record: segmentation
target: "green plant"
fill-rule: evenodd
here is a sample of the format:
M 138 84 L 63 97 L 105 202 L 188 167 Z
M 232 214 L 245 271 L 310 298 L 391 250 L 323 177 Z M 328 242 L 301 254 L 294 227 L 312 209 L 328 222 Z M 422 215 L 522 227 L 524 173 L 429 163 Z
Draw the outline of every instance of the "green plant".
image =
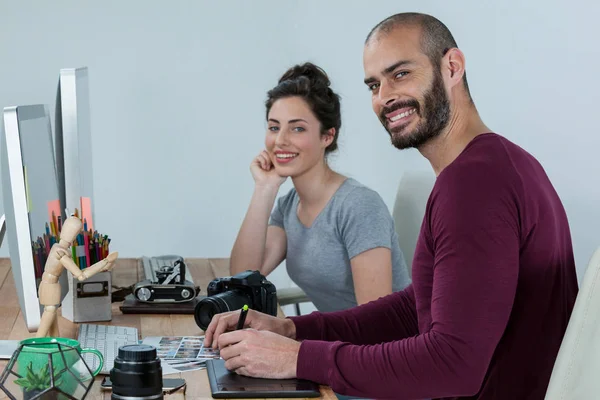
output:
M 23 387 L 26 392 L 37 390 L 44 390 L 50 387 L 51 383 L 51 378 L 48 369 L 48 364 L 45 364 L 37 374 L 33 369 L 33 364 L 34 363 L 30 362 L 26 369 L 26 376 L 18 379 L 13 382 L 18 385 Z M 54 380 L 54 386 L 59 386 L 61 383 L 61 378 L 59 378 Z

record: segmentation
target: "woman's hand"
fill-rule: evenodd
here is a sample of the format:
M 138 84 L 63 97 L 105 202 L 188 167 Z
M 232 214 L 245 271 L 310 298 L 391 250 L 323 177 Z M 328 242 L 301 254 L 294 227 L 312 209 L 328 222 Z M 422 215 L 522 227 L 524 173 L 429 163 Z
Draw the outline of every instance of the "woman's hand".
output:
M 278 174 L 268 153 L 264 149 L 258 156 L 254 158 L 250 166 L 251 172 L 257 186 L 270 186 L 278 188 L 285 181 L 287 177 L 283 177 Z

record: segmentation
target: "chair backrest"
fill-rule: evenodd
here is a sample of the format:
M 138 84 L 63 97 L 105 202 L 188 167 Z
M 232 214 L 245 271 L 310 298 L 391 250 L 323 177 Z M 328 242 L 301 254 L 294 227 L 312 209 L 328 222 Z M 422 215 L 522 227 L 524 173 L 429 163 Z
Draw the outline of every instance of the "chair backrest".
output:
M 399 238 L 399 244 L 405 258 L 410 276 L 412 275 L 412 264 L 415 248 L 425 211 L 427 202 L 435 181 L 435 174 L 431 171 L 406 171 L 401 178 L 396 196 L 393 212 L 393 216 L 395 224 L 395 228 Z
M 554 366 L 545 399 L 550 400 L 562 399 L 566 400 L 595 399 L 600 399 L 600 248 L 598 248 L 592 256 L 584 275 L 569 323 Z

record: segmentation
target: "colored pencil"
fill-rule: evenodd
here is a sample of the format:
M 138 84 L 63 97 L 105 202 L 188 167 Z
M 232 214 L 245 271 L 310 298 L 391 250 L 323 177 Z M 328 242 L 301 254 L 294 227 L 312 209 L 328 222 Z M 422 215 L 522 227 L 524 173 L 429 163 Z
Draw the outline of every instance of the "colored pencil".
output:
M 43 274 L 47 257 L 41 250 L 39 253 L 39 277 L 41 278 Z
M 76 243 L 73 243 L 71 247 L 72 251 L 72 256 L 73 260 L 78 267 L 79 267 L 78 259 L 76 255 Z
M 38 252 L 37 247 L 35 242 L 33 245 L 33 252 L 34 270 L 34 274 L 36 278 L 38 277 L 39 265 L 39 263 Z
M 90 265 L 91 259 L 90 261 L 89 242 L 89 238 L 87 232 L 87 228 L 86 231 L 84 235 L 84 244 L 86 263 L 86 268 L 89 267 L 90 267 L 91 263 Z
M 56 212 L 52 211 L 52 221 L 51 221 L 54 225 L 54 230 L 55 228 L 54 235 L 57 236 L 58 236 L 58 224 L 55 213 Z
M 82 249 L 84 242 L 83 236 L 81 233 L 77 235 L 78 247 L 78 254 L 82 253 Z M 79 258 L 80 262 L 80 266 L 81 270 L 86 268 L 86 263 L 85 256 L 80 254 Z M 85 252 L 83 252 L 83 254 L 85 254 Z

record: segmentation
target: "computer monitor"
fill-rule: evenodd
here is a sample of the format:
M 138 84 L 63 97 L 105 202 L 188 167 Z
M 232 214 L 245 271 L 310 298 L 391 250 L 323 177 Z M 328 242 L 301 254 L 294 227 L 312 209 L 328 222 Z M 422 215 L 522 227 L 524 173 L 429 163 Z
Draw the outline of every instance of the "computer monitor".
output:
M 32 333 L 38 329 L 42 310 L 39 301 L 37 292 L 45 262 L 42 254 L 53 244 L 50 230 L 60 229 L 61 217 L 55 160 L 52 142 L 51 124 L 48 112 L 44 105 L 27 105 L 4 108 L 0 141 L 1 151 L 1 176 L 6 227 L 6 234 L 13 275 L 21 311 L 28 330 Z M 61 300 L 65 297 L 68 288 L 66 272 L 62 273 L 60 280 L 62 289 Z M 40 245 L 46 246 L 41 250 Z
M 55 120 L 55 142 L 59 192 L 62 208 L 70 215 L 74 214 L 77 208 L 79 217 L 86 219 L 88 228 L 93 229 L 94 211 L 93 188 L 92 151 L 88 74 L 87 66 L 78 68 L 65 68 L 60 70 L 56 99 Z

